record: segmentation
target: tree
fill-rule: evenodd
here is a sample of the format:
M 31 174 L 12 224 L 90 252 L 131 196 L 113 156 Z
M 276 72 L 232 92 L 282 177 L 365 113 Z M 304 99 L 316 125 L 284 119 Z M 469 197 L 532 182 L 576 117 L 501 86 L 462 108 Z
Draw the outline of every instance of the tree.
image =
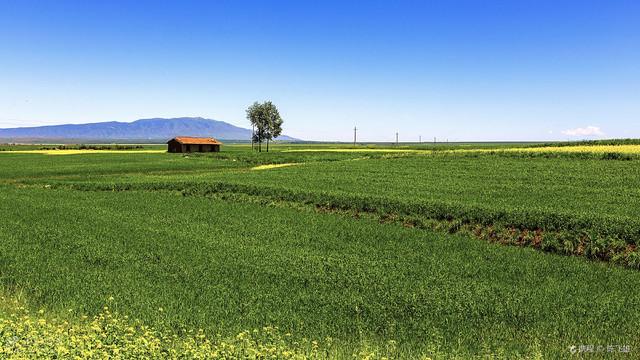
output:
M 252 141 L 258 143 L 258 149 L 261 153 L 261 144 L 266 141 L 267 147 L 267 153 L 269 149 L 269 142 L 283 133 L 282 132 L 282 125 L 283 121 L 276 106 L 270 101 L 266 101 L 262 103 L 255 102 L 246 110 L 247 118 L 251 123 L 254 130 L 252 136 Z
M 252 144 L 257 142 L 260 152 L 261 150 L 261 145 L 264 139 L 264 130 L 265 126 L 264 121 L 264 116 L 262 116 L 262 106 L 259 102 L 254 102 L 246 111 L 247 120 L 248 119 L 252 125 Z
M 270 101 L 267 101 L 262 104 L 266 125 L 267 125 L 266 130 L 267 152 L 269 151 L 269 142 L 281 135 L 282 131 L 282 125 L 283 121 L 276 106 Z

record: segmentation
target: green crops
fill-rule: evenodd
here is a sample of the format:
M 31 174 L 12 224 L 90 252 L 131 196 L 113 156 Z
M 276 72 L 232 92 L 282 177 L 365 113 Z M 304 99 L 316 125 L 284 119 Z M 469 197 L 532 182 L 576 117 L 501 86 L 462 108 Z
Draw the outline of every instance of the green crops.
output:
M 640 286 L 640 273 L 634 269 L 639 228 L 637 218 L 640 162 L 567 157 L 519 157 L 488 154 L 470 156 L 450 154 L 272 153 L 264 156 L 240 150 L 207 156 L 163 154 L 111 154 L 52 156 L 29 154 L 0 154 L 0 242 L 0 282 L 7 298 L 21 297 L 32 314 L 42 307 L 46 314 L 92 334 L 91 323 L 107 304 L 120 321 L 125 315 L 152 329 L 159 338 L 177 336 L 176 342 L 157 345 L 168 352 L 193 341 L 199 329 L 214 344 L 233 343 L 237 335 L 259 329 L 254 342 L 271 346 L 260 329 L 277 329 L 277 350 L 312 358 L 314 349 L 325 357 L 458 358 L 491 355 L 508 358 L 568 356 L 571 345 L 626 346 L 637 351 L 640 295 L 631 290 Z M 5 309 L 0 318 L 14 320 L 2 330 L 15 338 L 17 310 Z M 254 168 L 263 164 L 301 164 L 295 166 Z M 49 317 L 36 332 L 51 330 Z

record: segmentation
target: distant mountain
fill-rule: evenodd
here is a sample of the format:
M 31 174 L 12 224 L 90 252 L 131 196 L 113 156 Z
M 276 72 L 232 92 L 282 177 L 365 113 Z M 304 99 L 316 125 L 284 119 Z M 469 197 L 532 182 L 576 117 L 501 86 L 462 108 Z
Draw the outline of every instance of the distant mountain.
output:
M 65 139 L 118 140 L 134 139 L 139 140 L 167 140 L 176 136 L 193 136 L 212 137 L 224 140 L 250 140 L 251 130 L 235 126 L 225 122 L 197 117 L 169 118 L 162 118 L 142 119 L 131 122 L 107 122 L 83 124 L 73 124 L 31 127 L 0 129 L 0 139 L 11 139 L 15 140 L 26 139 Z M 278 140 L 297 140 L 283 134 Z

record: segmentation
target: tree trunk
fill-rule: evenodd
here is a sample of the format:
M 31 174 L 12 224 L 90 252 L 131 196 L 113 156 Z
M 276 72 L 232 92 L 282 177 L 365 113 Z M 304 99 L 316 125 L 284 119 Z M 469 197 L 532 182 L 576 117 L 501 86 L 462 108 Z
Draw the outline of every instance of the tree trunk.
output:
M 267 146 L 266 151 L 269 152 L 269 140 L 267 137 Z
M 259 140 L 258 145 L 259 152 L 261 152 L 261 147 L 262 141 L 260 141 Z

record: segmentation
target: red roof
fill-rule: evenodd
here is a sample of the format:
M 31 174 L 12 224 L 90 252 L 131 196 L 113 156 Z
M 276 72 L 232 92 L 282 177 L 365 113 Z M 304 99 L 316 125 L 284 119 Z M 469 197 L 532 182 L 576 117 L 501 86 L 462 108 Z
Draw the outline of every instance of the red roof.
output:
M 180 137 L 176 137 L 169 141 L 176 141 L 181 144 L 212 145 L 221 145 L 222 143 L 213 138 L 209 138 L 189 137 L 182 136 Z

